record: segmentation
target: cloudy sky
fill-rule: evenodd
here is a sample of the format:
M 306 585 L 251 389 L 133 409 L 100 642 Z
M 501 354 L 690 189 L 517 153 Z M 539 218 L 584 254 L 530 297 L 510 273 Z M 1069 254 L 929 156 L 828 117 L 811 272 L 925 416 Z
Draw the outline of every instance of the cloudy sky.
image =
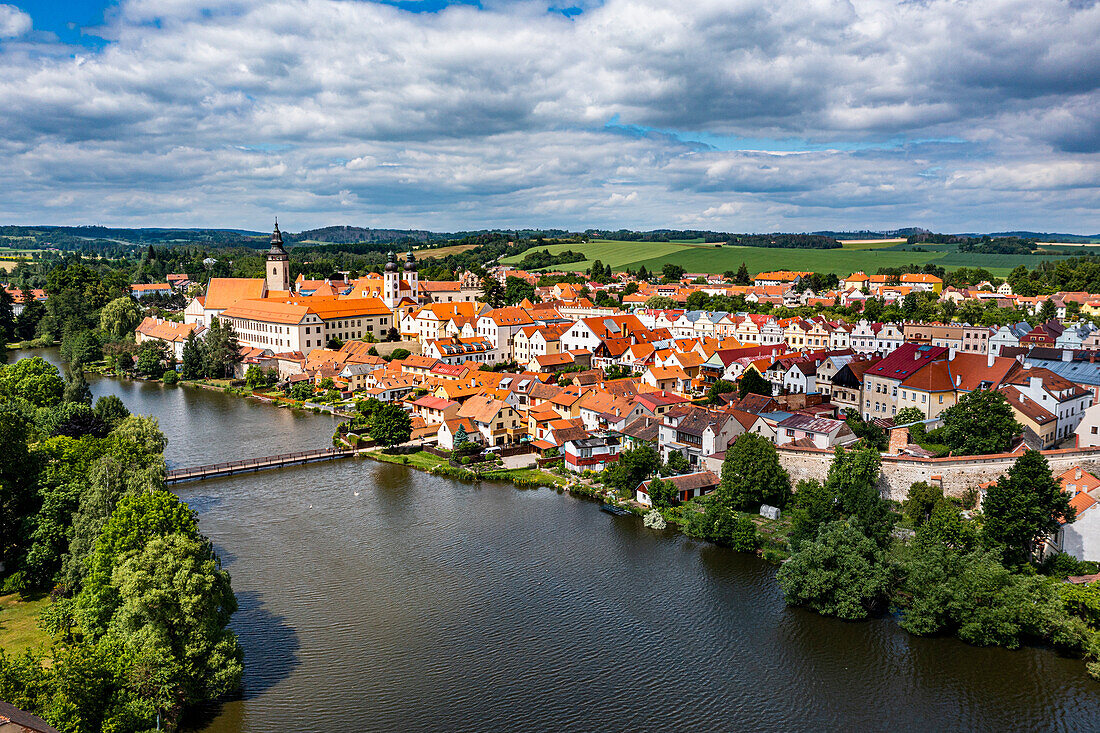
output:
M 331 224 L 452 229 L 527 226 L 559 227 L 700 228 L 736 231 L 796 231 L 923 226 L 942 231 L 1036 230 L 1100 233 L 1100 10 L 1097 0 L 640 0 L 449 3 L 445 0 L 370 2 L 363 0 L 8 0 L 0 12 L 0 222 L 267 228 L 274 213 L 291 231 Z

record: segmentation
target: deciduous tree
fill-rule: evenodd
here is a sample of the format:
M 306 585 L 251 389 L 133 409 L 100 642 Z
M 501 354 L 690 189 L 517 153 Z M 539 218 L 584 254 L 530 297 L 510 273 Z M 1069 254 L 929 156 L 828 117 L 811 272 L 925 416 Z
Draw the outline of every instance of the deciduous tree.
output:
M 790 494 L 790 477 L 780 464 L 774 444 L 763 436 L 753 433 L 742 433 L 727 450 L 721 471 L 721 479 L 715 499 L 724 503 L 731 508 L 742 511 L 756 511 L 762 503 L 783 508 L 787 504 Z
M 399 405 L 392 403 L 385 403 L 373 412 L 370 423 L 370 435 L 375 442 L 387 448 L 408 441 L 411 434 L 411 420 L 408 413 Z
M 1037 544 L 1058 530 L 1062 521 L 1071 522 L 1075 519 L 1076 511 L 1069 503 L 1069 496 L 1063 492 L 1053 476 L 1046 458 L 1038 451 L 1027 450 L 1009 469 L 1006 475 L 1000 477 L 994 485 L 988 488 L 982 506 L 985 519 L 983 527 L 984 537 L 990 542 L 1004 547 L 1006 563 L 1023 564 L 1029 560 Z
M 957 403 L 942 413 L 944 442 L 958 455 L 976 455 L 1005 452 L 1010 449 L 1014 440 L 1022 431 L 1022 426 L 1016 421 L 1013 413 L 1004 396 L 999 392 L 988 390 L 976 390 L 963 395 Z
M 822 527 L 817 537 L 803 545 L 778 572 L 777 579 L 789 604 L 806 606 L 824 614 L 850 620 L 865 619 L 887 594 L 890 582 L 890 570 L 883 550 L 871 539 L 862 533 L 854 521 L 834 521 Z

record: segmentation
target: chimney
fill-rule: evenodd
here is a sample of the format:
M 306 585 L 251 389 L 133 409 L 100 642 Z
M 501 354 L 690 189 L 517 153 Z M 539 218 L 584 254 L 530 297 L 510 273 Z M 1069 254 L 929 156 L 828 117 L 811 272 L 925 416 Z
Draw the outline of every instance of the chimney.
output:
M 891 429 L 889 437 L 888 455 L 898 455 L 903 447 L 909 444 L 909 432 L 908 428 L 902 427 Z
M 1075 467 L 1075 480 L 1080 480 L 1082 477 L 1082 470 L 1080 466 L 1079 465 Z
M 956 376 L 955 383 L 956 387 L 959 387 L 961 384 L 961 374 L 957 374 Z
M 1062 362 L 1068 362 L 1072 361 L 1073 351 L 1069 349 L 1062 349 Z
M 1041 388 L 1042 384 L 1042 380 L 1040 377 L 1031 376 L 1029 379 L 1029 388 L 1033 389 L 1037 389 Z
M 991 349 L 987 355 L 987 368 L 991 368 L 994 366 L 996 355 Z

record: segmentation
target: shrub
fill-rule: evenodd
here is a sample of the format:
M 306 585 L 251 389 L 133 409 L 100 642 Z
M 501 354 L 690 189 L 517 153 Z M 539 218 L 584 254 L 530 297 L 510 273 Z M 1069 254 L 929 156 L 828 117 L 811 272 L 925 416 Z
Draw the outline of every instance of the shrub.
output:
M 174 370 L 168 370 L 163 373 L 162 380 L 165 385 L 174 386 L 179 383 L 179 374 Z

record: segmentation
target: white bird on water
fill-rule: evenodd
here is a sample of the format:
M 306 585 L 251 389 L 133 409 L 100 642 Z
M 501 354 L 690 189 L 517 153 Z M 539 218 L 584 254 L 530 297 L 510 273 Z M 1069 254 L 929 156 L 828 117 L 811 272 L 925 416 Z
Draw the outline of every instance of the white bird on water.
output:
M 355 497 L 357 497 L 361 494 L 360 493 L 359 491 L 355 491 L 354 494 Z

